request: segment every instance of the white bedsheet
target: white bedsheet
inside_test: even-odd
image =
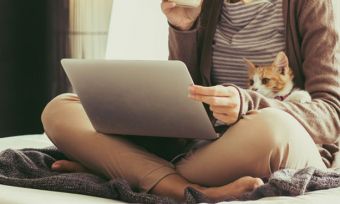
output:
[[[69,204],[103,204],[122,203],[122,202],[88,196],[73,194],[30,189],[6,186],[4,185],[0,185],[0,204],[58,204],[62,203]],[[292,204],[290,203],[299,204],[340,204],[340,188],[313,192],[303,196],[295,197],[275,197],[262,199],[257,201],[237,202],[228,202],[232,204]],[[32,135],[30,136],[6,138],[0,139],[0,151],[9,148],[43,148],[52,145],[45,135]]]

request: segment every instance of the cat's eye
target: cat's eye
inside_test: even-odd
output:
[[[270,79],[268,78],[263,78],[262,80],[262,84],[266,85],[267,84],[269,83]]]
[[[249,84],[250,82],[250,86],[253,86],[254,84],[254,80],[250,79]]]

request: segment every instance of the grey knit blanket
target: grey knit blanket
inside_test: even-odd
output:
[[[62,159],[67,159],[64,154],[54,148],[48,148],[46,149],[31,149],[15,150],[9,149],[0,153],[0,184],[14,186],[54,191],[73,193],[100,197],[118,200],[133,203],[160,203],[168,204],[177,202],[171,199],[134,191],[129,186],[127,182],[123,180],[108,180],[92,174],[86,173],[59,173],[50,170],[50,166],[54,161]],[[265,197],[272,196],[295,196],[302,195],[310,191],[340,187],[340,170],[328,171],[323,171],[312,168],[308,168],[299,171],[293,170],[284,170],[274,173],[267,183],[253,192],[243,196],[240,200],[254,200]],[[187,203],[210,202],[205,196],[191,188],[188,188],[185,193]]]

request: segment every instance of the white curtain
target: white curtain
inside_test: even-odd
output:
[[[161,12],[160,4],[162,0],[114,0],[112,8],[110,29],[109,34],[107,51],[106,55],[108,59],[154,59],[156,60],[168,58],[168,48],[167,44],[168,40],[168,26],[166,18]]]
[[[71,57],[76,58],[85,58],[89,59],[98,58],[105,58],[107,45],[107,41],[110,19],[111,14],[112,0],[69,0],[70,8],[70,32],[69,30],[70,39]]]

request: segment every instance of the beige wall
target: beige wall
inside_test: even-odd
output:
[[[111,28],[109,34],[107,52],[106,57],[112,59],[166,59],[168,54],[167,39],[167,29],[168,25],[164,16],[161,12],[160,5],[159,6],[161,0],[115,0],[113,6],[112,13]],[[340,0],[333,0],[334,4],[335,12],[337,16],[337,26],[340,31]]]
[[[160,4],[161,0],[114,0],[112,11],[112,17],[109,35],[107,53],[107,58],[112,59],[161,59],[163,60],[168,58],[168,24],[164,15],[162,14]]]

